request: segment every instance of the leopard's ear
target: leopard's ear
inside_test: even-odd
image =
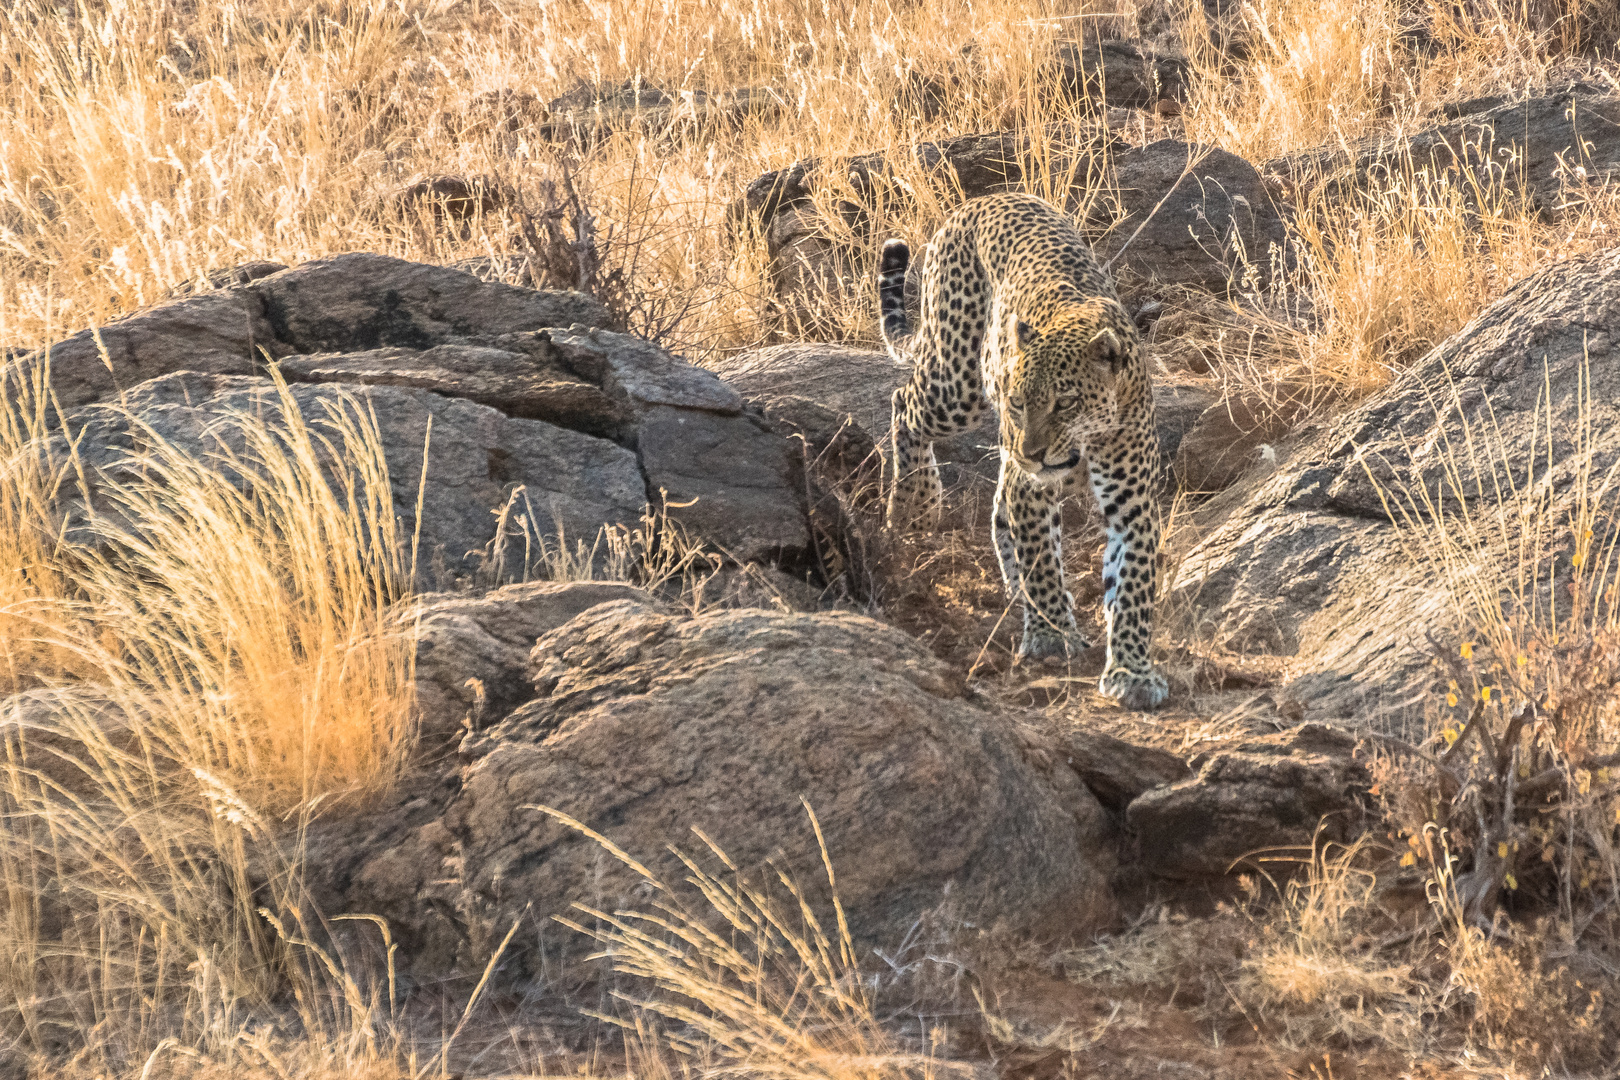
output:
[[[1021,319],[1016,319],[1014,330],[1017,343],[1020,348],[1028,348],[1035,342],[1038,336],[1036,331],[1031,324]]]
[[[1127,358],[1126,346],[1114,329],[1110,328],[1100,331],[1093,339],[1093,346],[1095,350],[1093,357],[1094,362],[1107,365],[1112,374],[1118,374],[1123,367]]]

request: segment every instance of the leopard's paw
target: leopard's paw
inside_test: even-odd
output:
[[[1026,661],[1040,660],[1051,662],[1062,662],[1073,658],[1091,647],[1090,641],[1076,629],[1066,631],[1043,625],[1025,629],[1018,653],[1019,659]]]
[[[1167,681],[1157,669],[1151,668],[1145,672],[1139,672],[1116,666],[1105,671],[1099,684],[1099,690],[1104,695],[1119,701],[1126,708],[1136,710],[1153,710],[1164,702],[1169,692]]]

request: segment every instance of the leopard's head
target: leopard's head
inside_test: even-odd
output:
[[[1009,338],[1015,351],[1000,404],[1001,440],[1016,466],[1042,484],[1059,482],[1079,464],[1088,435],[1103,433],[1118,424],[1119,393],[1125,381],[1139,376],[1142,344],[1134,323],[1119,302],[1108,298],[1095,298],[1065,306],[1038,323],[1014,317]]]

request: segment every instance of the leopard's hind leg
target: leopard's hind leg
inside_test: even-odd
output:
[[[921,325],[913,331],[906,316],[902,290],[911,254],[905,242],[891,239],[884,247],[880,272],[880,306],[884,336],[892,355],[913,364],[913,377],[893,394],[891,433],[892,480],[886,517],[890,528],[905,529],[920,521],[937,521],[944,496],[932,443],[976,427],[987,405],[980,370],[980,358],[990,306],[990,287],[966,229],[941,232],[935,239],[924,262]]]

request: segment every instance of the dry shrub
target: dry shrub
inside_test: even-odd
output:
[[[1380,937],[1390,921],[1379,910],[1376,894],[1378,881],[1364,843],[1345,848],[1318,843],[1305,863],[1304,872],[1277,886],[1277,903],[1262,921],[1257,948],[1244,963],[1235,991],[1250,1011],[1280,1026],[1282,1038],[1295,1047],[1380,1044],[1419,1053],[1428,1039],[1424,1020],[1433,1007],[1432,989],[1414,977],[1415,948],[1380,948]]]
[[[1616,704],[1620,686],[1620,609],[1616,605],[1615,467],[1598,470],[1590,386],[1584,376],[1576,388],[1574,421],[1555,418],[1550,400],[1536,419],[1538,431],[1559,425],[1572,451],[1561,459],[1514,460],[1490,424],[1469,424],[1438,453],[1443,472],[1432,488],[1403,477],[1384,489],[1387,504],[1413,558],[1452,599],[1462,643],[1431,640],[1445,686],[1429,701],[1427,738],[1415,747],[1398,747],[1378,767],[1377,785],[1394,837],[1406,846],[1397,863],[1425,881],[1431,912],[1421,931],[1436,937],[1447,977],[1441,1003],[1466,1022],[1474,1044],[1511,1061],[1583,1069],[1611,1060],[1620,1040],[1620,1013],[1602,991],[1620,944],[1602,911],[1620,896],[1620,789],[1610,770],[1620,767]],[[1436,403],[1447,422],[1456,402]]]

